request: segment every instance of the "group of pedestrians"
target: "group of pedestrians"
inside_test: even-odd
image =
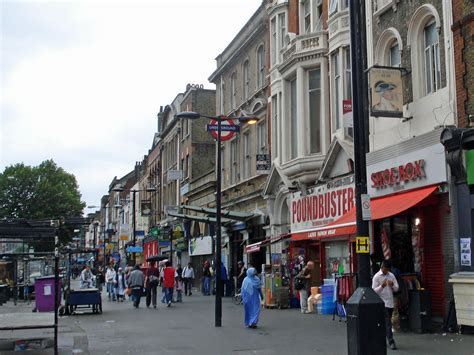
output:
[[[122,267],[118,267],[117,272],[113,265],[109,265],[105,274],[105,278],[106,288],[108,296],[108,300],[111,301],[123,302],[125,299],[125,295],[127,287],[127,275],[123,271]]]

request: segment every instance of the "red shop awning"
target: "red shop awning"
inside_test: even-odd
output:
[[[415,206],[428,197],[437,190],[438,186],[431,186],[420,189],[389,196],[371,199],[371,206],[372,220],[376,220],[385,218],[399,214]],[[334,237],[342,235],[352,234],[356,234],[356,209],[353,208],[344,215],[326,226],[314,229],[310,231],[305,231],[292,234],[291,240],[294,241],[317,239],[328,237]]]

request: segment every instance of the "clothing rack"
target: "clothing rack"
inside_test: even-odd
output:
[[[338,315],[340,321],[347,316],[346,307],[347,300],[351,297],[357,286],[357,273],[344,273],[335,275],[335,284],[336,284],[334,292],[335,292],[335,307],[333,313],[333,317],[332,319],[334,322],[336,314]],[[347,322],[347,319],[344,321]]]

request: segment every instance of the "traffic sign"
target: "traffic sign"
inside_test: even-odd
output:
[[[365,220],[371,220],[371,206],[370,195],[366,194],[361,194],[362,214],[362,219]]]
[[[369,237],[365,236],[361,236],[363,237],[356,237],[356,253],[369,253],[370,251],[370,244]]]
[[[221,132],[238,132],[240,131],[240,127],[236,125],[221,125]],[[208,124],[207,127],[207,131],[209,132],[214,131],[218,131],[218,125],[214,125]]]
[[[234,124],[233,120],[229,119],[223,119],[221,122],[221,141],[225,141],[229,140],[235,136],[235,132],[239,131],[238,130],[234,128],[227,128],[230,126],[239,127]],[[207,126],[216,126],[216,130],[208,130],[214,139],[218,140],[218,133],[217,129],[218,121],[214,119],[210,120],[210,124]]]

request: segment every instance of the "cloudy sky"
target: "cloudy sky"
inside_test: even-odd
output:
[[[14,1],[0,0],[1,25],[0,50],[1,81],[0,104],[0,171],[9,165],[22,162],[28,165],[36,165],[47,159],[53,159],[57,164],[76,176],[84,201],[89,205],[98,205],[114,176],[122,176],[133,169],[136,161],[140,161],[151,146],[152,138],[156,128],[156,117],[159,107],[171,103],[177,94],[184,91],[187,83],[203,84],[207,88],[215,88],[206,80],[215,69],[215,57],[221,53],[259,6],[262,0],[126,0]]]

